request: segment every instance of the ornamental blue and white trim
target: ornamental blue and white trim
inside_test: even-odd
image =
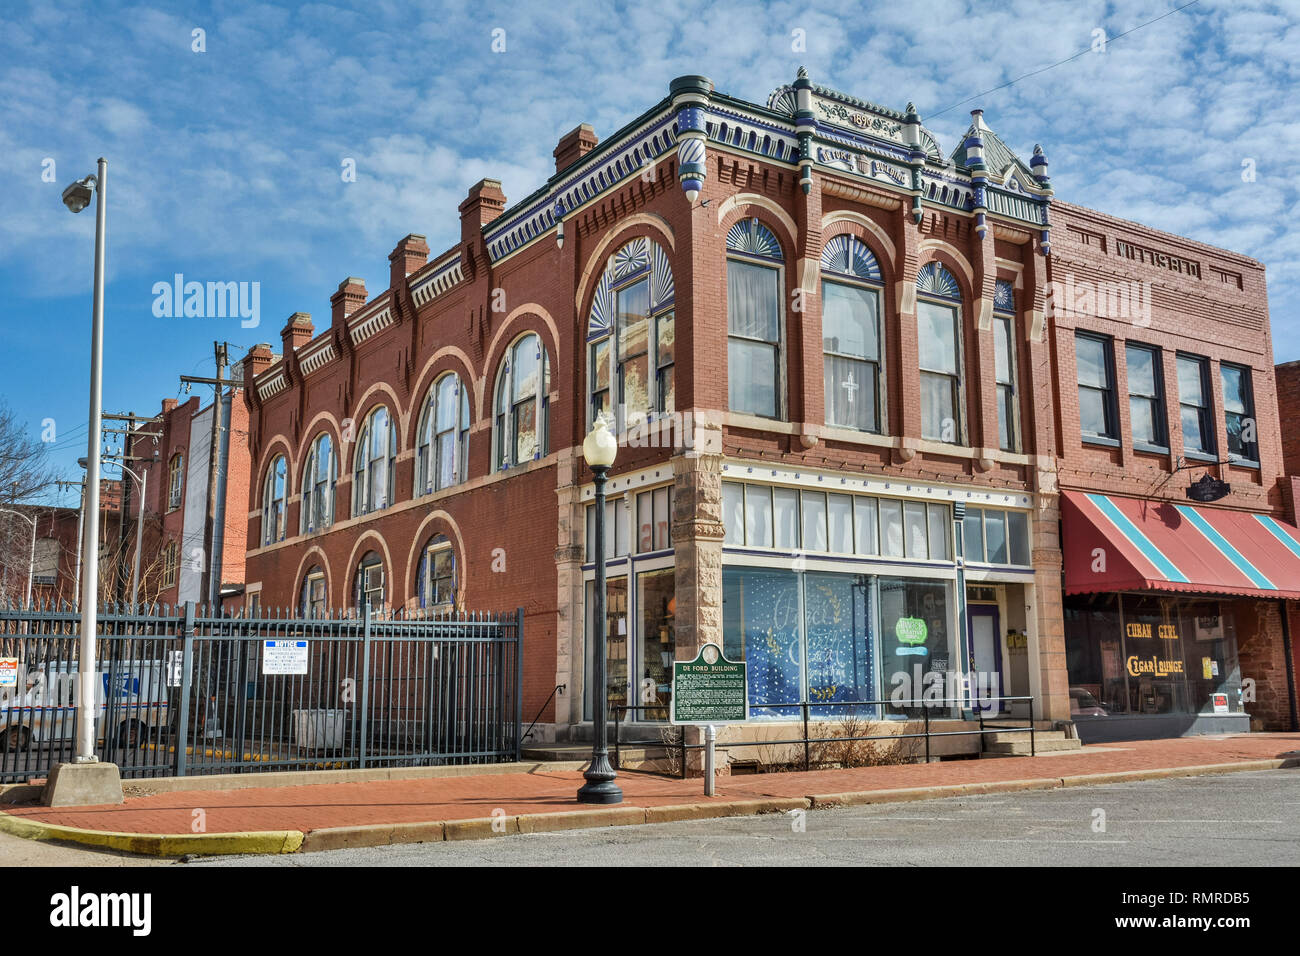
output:
[[[782,261],[783,255],[780,244],[771,230],[755,218],[738,220],[728,231],[727,242],[727,250],[745,255]]]
[[[960,300],[960,288],[958,282],[949,270],[939,262],[933,261],[927,263],[918,271],[917,282],[917,289],[919,293],[936,297]]]
[[[824,246],[821,258],[823,271],[868,281],[877,282],[882,281],[882,274],[878,262],[869,248],[856,236],[845,234],[831,238]]]
[[[610,257],[597,285],[589,318],[587,339],[591,341],[601,338],[611,332],[615,307],[615,287],[621,287],[632,282],[646,274],[650,274],[650,312],[655,313],[671,305],[675,295],[675,287],[669,256],[660,245],[646,237],[637,237],[621,247]]]

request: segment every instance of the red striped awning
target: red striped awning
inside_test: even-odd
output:
[[[1171,591],[1244,595],[1268,598],[1300,598],[1300,529],[1265,514],[1066,490],[1062,495],[1063,547],[1065,555],[1065,592],[1069,594],[1151,589]]]

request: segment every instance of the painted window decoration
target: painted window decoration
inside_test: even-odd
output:
[[[675,291],[669,256],[657,242],[640,236],[623,245],[609,259],[596,290],[588,326],[590,421],[603,413],[618,432],[675,411],[674,371]]]
[[[826,423],[872,432],[882,431],[881,400],[881,358],[883,353],[880,318],[881,272],[875,257],[861,240],[852,235],[839,235],[826,242],[822,255],[822,324]]]
[[[455,373],[446,373],[439,377],[430,388],[420,422],[417,447],[416,480],[417,494],[427,494],[464,482],[468,473],[468,445],[470,418],[468,390]]]
[[[515,341],[507,352],[498,379],[495,413],[496,468],[505,469],[539,459],[547,454],[549,422],[549,360],[538,335],[529,332]]]
[[[397,447],[396,428],[386,407],[381,405],[372,410],[366,418],[357,439],[354,465],[353,488],[353,503],[354,515],[363,515],[388,507],[393,501],[395,462]]]
[[[940,263],[931,261],[920,268],[917,280],[917,311],[922,420],[922,437],[929,440],[955,444],[963,444],[963,420],[961,406],[963,394],[960,291],[956,278]]]
[[[1111,442],[1118,441],[1118,417],[1116,411],[1112,342],[1109,337],[1077,332],[1075,337],[1080,429],[1083,440]]]
[[[731,411],[778,419],[782,410],[780,398],[782,331],[782,251],[773,233],[757,219],[745,219],[733,224],[727,236],[728,371],[728,406]]]
[[[1179,397],[1184,451],[1202,455],[1213,455],[1215,448],[1210,410],[1208,360],[1203,357],[1179,354],[1177,358]]]
[[[164,549],[161,576],[163,588],[169,588],[175,585],[178,559],[178,550],[176,542],[169,542]]]
[[[871,577],[866,575],[812,572],[800,573],[781,569],[723,566],[723,643],[727,658],[745,660],[752,720],[799,718],[801,701],[810,702],[810,714],[821,718],[853,712],[864,718],[879,714],[874,706],[845,707],[855,702],[875,700],[877,659]]]
[[[355,606],[360,609],[368,605],[373,609],[382,609],[385,604],[386,595],[384,566],[380,555],[376,552],[370,551],[362,558],[357,567],[354,585]]]
[[[999,442],[1000,450],[1014,452],[1019,450],[1019,434],[1014,290],[1009,280],[997,279],[995,287],[993,323]]]
[[[1223,392],[1228,455],[1231,460],[1247,464],[1257,464],[1259,459],[1254,416],[1253,395],[1250,368],[1222,362],[1220,367]]]
[[[418,565],[417,580],[419,604],[420,608],[432,608],[449,609],[456,604],[457,572],[454,547],[446,536],[439,534],[433,536],[425,545]]]
[[[967,506],[963,522],[963,543],[965,560],[969,563],[1030,567],[1031,563],[1028,514],[1021,511]]]
[[[952,557],[952,509],[947,503],[904,500],[884,497],[799,489],[751,483],[726,481],[722,482],[724,546],[787,551],[818,552],[923,561],[950,561]]]
[[[944,689],[943,695],[947,695],[951,675],[965,670],[957,658],[952,621],[952,586],[950,582],[898,577],[878,578],[880,634],[880,658],[882,697],[887,689],[892,702],[884,709],[887,716],[917,718],[927,709],[931,717],[939,715],[955,715],[951,706],[916,704],[916,698],[924,698],[930,680]]]
[[[271,462],[265,475],[262,500],[262,542],[264,546],[284,540],[286,535],[286,502],[287,468],[285,456],[277,455]]]
[[[169,464],[168,505],[169,510],[179,508],[182,500],[183,472],[183,454],[179,453],[172,456]]]
[[[332,525],[334,517],[335,491],[337,475],[337,466],[333,442],[328,433],[321,433],[312,444],[304,470],[302,485],[302,501],[300,515],[300,533],[305,534],[324,530]]]
[[[317,619],[326,617],[328,612],[328,604],[326,578],[323,569],[318,565],[313,565],[304,578],[300,598],[301,613],[304,618]]]
[[[1131,342],[1126,345],[1126,361],[1129,396],[1130,428],[1135,446],[1167,450],[1162,360],[1160,348]]]

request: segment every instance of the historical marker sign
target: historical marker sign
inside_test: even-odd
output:
[[[673,662],[673,668],[670,719],[672,724],[697,724],[712,725],[742,723],[748,720],[746,663],[727,660],[718,644],[704,644],[695,660]]]

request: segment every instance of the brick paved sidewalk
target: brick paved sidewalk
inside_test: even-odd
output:
[[[309,831],[332,827],[485,818],[499,808],[509,815],[574,811],[586,808],[576,803],[575,792],[584,780],[578,771],[560,771],[226,790],[177,791],[127,799],[124,805],[68,808],[15,807],[11,814],[58,825],[126,833],[190,834],[195,808],[204,809],[208,834],[280,829]],[[776,773],[718,779],[716,801],[785,797],[1033,779],[1233,763],[1300,755],[1300,734],[1262,733],[1227,737],[1198,737],[1095,745],[1064,754],[799,773]],[[650,807],[706,802],[700,779],[678,780],[627,772],[618,779],[625,792],[625,806]]]

